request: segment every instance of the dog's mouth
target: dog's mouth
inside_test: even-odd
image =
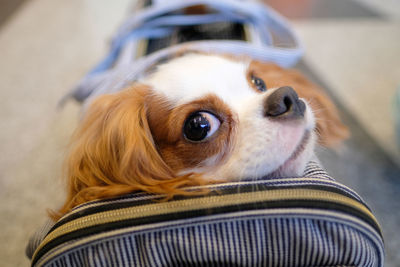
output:
[[[281,164],[276,170],[268,175],[267,174],[267,178],[276,178],[284,176],[290,166],[304,151],[310,139],[311,135],[311,134],[310,130],[306,130],[303,134],[303,136],[301,140],[297,146],[288,159]]]
[[[290,157],[286,161],[283,165],[287,162],[295,160],[305,149],[306,145],[307,145],[310,138],[310,131],[308,130],[307,129],[304,133],[302,138],[298,145]]]

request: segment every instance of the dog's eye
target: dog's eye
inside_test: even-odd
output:
[[[203,140],[212,135],[217,131],[220,125],[219,119],[214,115],[208,112],[201,111],[193,114],[187,119],[184,125],[183,129],[185,138],[190,141],[198,142]]]
[[[252,84],[253,83],[259,91],[264,92],[268,89],[267,88],[265,82],[260,78],[253,75],[251,77]]]

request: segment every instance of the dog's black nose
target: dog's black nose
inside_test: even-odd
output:
[[[296,118],[303,117],[306,107],[304,101],[300,100],[296,92],[290,86],[284,86],[286,87],[281,87],[274,91],[271,95],[267,97],[264,103],[264,112],[265,116],[273,118],[286,119],[292,119]]]

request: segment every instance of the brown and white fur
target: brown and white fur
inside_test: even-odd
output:
[[[223,56],[198,53],[187,53],[159,66],[147,76],[119,93],[101,96],[92,103],[73,138],[67,164],[68,194],[65,204],[52,218],[57,218],[82,203],[92,200],[112,197],[136,191],[142,191],[170,196],[178,194],[190,194],[181,187],[208,183],[268,177],[286,177],[301,176],[307,163],[313,155],[314,148],[317,138],[324,145],[335,144],[347,136],[347,130],[340,121],[336,110],[331,102],[320,90],[296,71],[283,69],[275,65]],[[208,120],[210,128],[205,138],[197,141],[190,140],[185,127],[197,112]],[[267,89],[264,93],[258,89],[256,79],[265,81]]]

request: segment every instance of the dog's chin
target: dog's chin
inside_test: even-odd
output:
[[[313,131],[307,130],[303,133],[303,137],[296,147],[282,163],[277,169],[264,177],[266,179],[280,178],[295,177],[301,176],[304,172],[306,165],[312,156],[312,152],[314,148],[314,141],[315,137]]]

